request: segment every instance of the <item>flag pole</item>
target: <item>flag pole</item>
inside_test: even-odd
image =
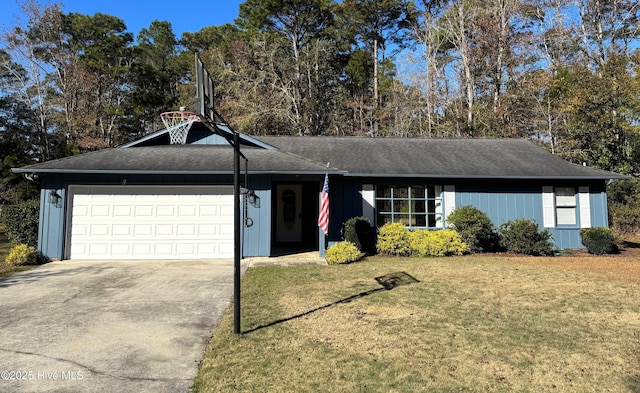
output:
[[[329,183],[328,170],[331,162],[327,162],[326,170],[325,173],[324,182],[321,193],[320,202],[320,208],[318,222],[318,226],[324,234],[323,238],[326,244],[326,237],[328,236],[329,220]]]

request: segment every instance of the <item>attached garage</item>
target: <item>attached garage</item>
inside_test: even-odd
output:
[[[70,186],[68,217],[66,259],[174,259],[233,258],[233,188],[225,186],[122,186]]]

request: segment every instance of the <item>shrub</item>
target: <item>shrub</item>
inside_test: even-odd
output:
[[[411,254],[411,251],[409,237],[409,230],[404,227],[401,223],[388,223],[380,227],[379,230],[376,246],[378,252],[392,255],[403,256],[407,256]]]
[[[536,222],[532,220],[524,219],[517,219],[502,224],[500,228],[501,236],[501,246],[508,251],[529,255],[552,255],[554,247],[551,241],[552,234],[547,230],[540,231]]]
[[[637,233],[640,227],[640,205],[636,202],[630,202],[625,204],[616,202],[609,204],[609,212],[610,224],[617,234],[625,236],[628,235],[633,235]]]
[[[584,228],[580,230],[580,235],[582,243],[587,249],[589,253],[597,255],[616,253],[618,250],[612,231],[608,228],[602,227],[597,227],[595,228]]]
[[[354,217],[345,221],[342,226],[341,233],[343,240],[353,243],[361,252],[368,253],[375,253],[375,239],[373,230],[372,230],[370,221],[365,217]]]
[[[4,207],[2,211],[2,219],[4,224],[7,237],[12,244],[25,244],[33,247],[37,247],[38,235],[39,211],[39,200],[32,200],[16,204]]]
[[[609,210],[609,225],[614,232],[623,236],[636,234],[640,228],[640,186],[637,178],[632,179],[624,179],[614,180],[611,184],[607,185],[607,198]]]
[[[466,243],[462,239],[460,235],[455,230],[449,229],[444,229],[433,232],[435,239],[441,241],[443,245],[441,255],[447,256],[452,255],[462,255],[468,251],[468,247]]]
[[[7,264],[15,266],[20,265],[30,265],[37,264],[38,260],[38,253],[36,248],[29,246],[25,244],[20,244],[15,246],[11,249],[9,254],[5,261]]]
[[[411,255],[419,257],[434,256],[438,256],[461,255],[468,250],[468,246],[463,242],[460,236],[455,230],[447,229],[434,231],[424,230],[417,230],[410,233],[410,241]]]
[[[361,254],[357,247],[353,243],[346,241],[342,241],[344,242],[337,243],[333,245],[327,249],[325,258],[328,264],[339,264],[350,263],[358,260]]]
[[[454,229],[459,233],[462,239],[468,246],[470,252],[486,252],[495,251],[499,245],[499,236],[496,232],[495,227],[486,214],[477,208],[470,206],[463,206],[453,211],[447,218],[447,222],[453,225]]]

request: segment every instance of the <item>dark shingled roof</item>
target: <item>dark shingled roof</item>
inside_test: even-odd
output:
[[[417,176],[443,178],[510,178],[569,179],[578,178],[603,179],[626,178],[618,174],[570,163],[523,139],[480,139],[400,138],[324,137],[272,137],[258,137],[263,141],[282,150],[320,162],[330,162],[332,166],[348,172],[352,176],[370,175],[375,176]]]
[[[242,153],[249,159],[249,172],[254,173],[324,174],[327,162],[331,163],[330,172],[352,176],[459,178],[546,179],[613,179],[626,177],[617,174],[570,163],[523,139],[441,139],[393,138],[331,137],[292,137],[271,136],[254,138],[278,149],[274,150],[243,146]],[[19,173],[233,173],[233,149],[228,145],[163,145],[114,148],[27,166],[13,170]]]
[[[166,145],[124,148],[113,148],[26,166],[14,171],[20,173],[111,173],[115,172],[128,173],[195,173],[200,174],[223,173],[233,173],[233,149],[227,145]],[[249,172],[254,173],[312,173],[325,174],[326,165],[303,159],[281,151],[256,148],[242,147],[241,152],[249,161]]]

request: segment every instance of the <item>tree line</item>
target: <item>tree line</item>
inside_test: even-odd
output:
[[[2,175],[0,202],[21,199],[32,191],[7,171],[11,167],[114,146],[163,128],[158,114],[181,107],[194,108],[193,53],[197,51],[214,79],[217,110],[238,130],[247,134],[332,135],[392,137],[524,137],[571,161],[635,176],[640,172],[640,79],[639,68],[640,4],[633,0],[245,0],[234,23],[208,27],[176,37],[169,21],[155,21],[134,36],[119,17],[103,14],[63,13],[61,4],[42,5],[38,0],[29,0],[22,6],[26,24],[9,29],[0,38],[0,151]]]

